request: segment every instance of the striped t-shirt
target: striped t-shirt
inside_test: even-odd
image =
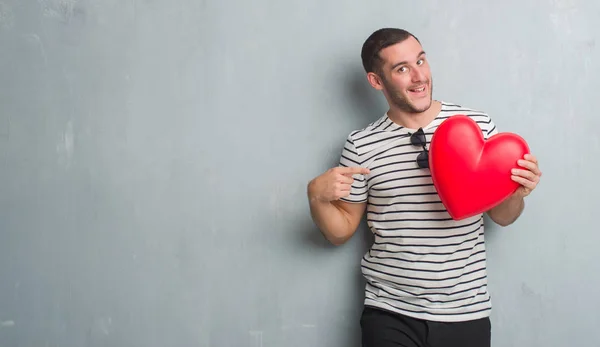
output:
[[[417,318],[439,321],[464,321],[490,316],[491,298],[487,288],[487,281],[483,215],[478,215],[459,221],[452,220],[437,194],[428,169],[419,168],[416,159],[422,148],[411,144],[410,135],[417,129],[409,129],[392,122],[386,115],[363,129],[351,132],[346,141],[340,161],[340,166],[362,166],[370,169],[370,175],[355,175],[350,196],[341,200],[349,202],[367,202],[367,223],[375,237],[373,245],[361,260],[362,272],[366,279],[365,305],[373,306]],[[436,118],[424,128],[428,146],[434,131],[444,120],[454,115],[463,114],[472,118],[480,127],[485,139],[497,132],[496,127],[487,114],[442,101],[442,109]]]

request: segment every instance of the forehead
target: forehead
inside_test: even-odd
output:
[[[407,39],[401,42],[385,48],[380,51],[380,56],[384,63],[384,65],[392,64],[396,64],[403,61],[407,62],[411,62],[416,60],[423,51],[421,44],[412,36]]]

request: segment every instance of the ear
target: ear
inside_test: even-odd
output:
[[[376,89],[379,90],[383,90],[383,84],[379,76],[376,74],[372,72],[368,72],[370,73],[367,73],[367,79],[371,86]]]

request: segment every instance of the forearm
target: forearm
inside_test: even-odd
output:
[[[487,212],[489,216],[493,221],[502,226],[507,226],[513,223],[518,219],[522,212],[524,208],[524,199],[519,196],[513,195],[494,208]]]
[[[338,167],[330,169],[325,173],[310,181],[307,187],[307,192],[312,219],[327,239],[334,245],[340,245],[350,239],[357,229],[366,208],[366,202],[354,203],[342,201],[343,197],[348,197],[351,193],[354,180],[351,176],[357,174],[365,174],[369,172],[369,169],[358,167]]]
[[[330,202],[322,202],[314,198],[309,198],[311,216],[314,222],[324,235],[326,239],[335,245],[339,245],[347,241],[352,236],[355,231],[345,211]]]

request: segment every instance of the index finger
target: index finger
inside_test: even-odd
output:
[[[339,167],[338,172],[344,175],[364,174],[369,174],[370,172],[371,171],[367,168],[359,167]]]

